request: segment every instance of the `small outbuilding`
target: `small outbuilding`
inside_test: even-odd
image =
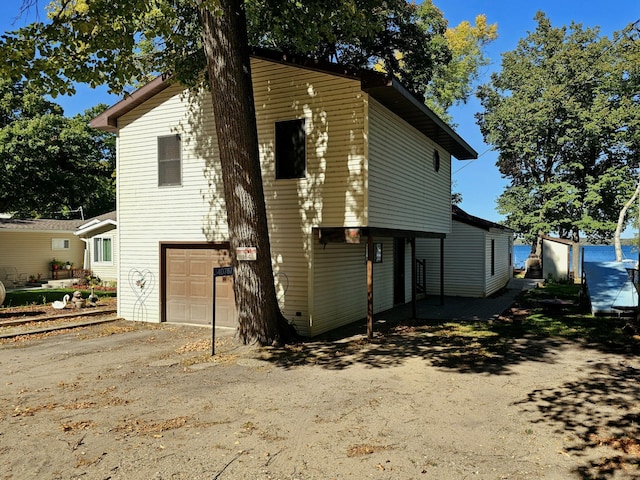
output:
[[[555,238],[547,236],[542,236],[542,255],[541,259],[542,267],[542,274],[543,278],[551,278],[555,280],[564,280],[571,277],[571,249],[573,245],[572,240],[560,238]]]
[[[506,286],[513,274],[513,243],[514,231],[508,227],[471,215],[455,205],[452,208],[452,224],[451,231],[443,241],[444,264],[442,283],[439,268],[440,256],[437,248],[418,248],[418,259],[426,259],[426,294],[437,295],[443,287],[445,296],[475,297],[480,298],[489,296]],[[420,239],[417,244],[426,246],[436,240]]]

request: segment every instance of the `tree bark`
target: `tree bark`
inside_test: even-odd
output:
[[[620,237],[624,224],[625,217],[628,210],[640,193],[640,177],[638,183],[638,184],[632,196],[625,204],[621,210],[619,216],[616,229],[614,235],[614,241],[616,261],[620,263],[623,259]]]
[[[244,5],[242,0],[219,0],[218,5],[222,12],[212,12],[202,0],[198,2],[200,18],[203,26],[203,44],[206,57],[218,143],[225,197],[231,254],[234,261],[234,291],[239,321],[238,334],[243,343],[257,342],[263,345],[291,340],[292,329],[281,314],[276,296],[258,145],[257,130]],[[236,247],[256,246],[258,260],[238,262],[235,257]]]

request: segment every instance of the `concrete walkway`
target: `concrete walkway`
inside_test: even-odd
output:
[[[489,298],[444,297],[444,305],[439,305],[440,297],[430,297],[417,301],[417,318],[423,320],[487,321],[497,319],[499,315],[510,307],[514,302],[516,297],[524,290],[535,288],[542,279],[512,278],[503,292]],[[411,303],[375,315],[375,321],[411,319]]]

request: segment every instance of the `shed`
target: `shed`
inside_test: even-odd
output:
[[[574,242],[568,239],[551,237],[547,236],[542,236],[542,256],[541,260],[542,266],[542,274],[545,279],[550,277],[556,280],[564,280],[570,278],[571,274],[571,249]]]
[[[444,295],[481,298],[489,296],[506,286],[513,274],[513,230],[503,225],[471,215],[455,205],[452,208],[452,229],[444,241]],[[418,258],[426,260],[427,278],[427,294],[439,294],[440,274],[437,270],[439,255],[437,249],[433,249],[433,240],[422,239],[417,242],[423,247],[418,248]]]

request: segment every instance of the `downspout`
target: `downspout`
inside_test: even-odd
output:
[[[83,269],[86,270],[90,270],[90,239],[82,238],[81,239],[85,244],[85,246],[83,258]]]

